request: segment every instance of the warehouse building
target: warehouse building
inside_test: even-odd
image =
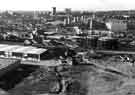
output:
[[[107,22],[106,25],[109,30],[113,32],[125,32],[127,29],[127,23],[121,20],[111,20]]]
[[[39,48],[37,49],[38,48],[33,48],[33,49],[26,52],[26,57],[25,57],[27,60],[40,61],[41,57],[40,59],[40,56],[43,56],[46,50],[46,49]]]
[[[0,47],[0,57],[9,57],[10,53],[9,52],[13,51],[11,50],[18,48],[16,47],[20,48],[19,47],[15,45],[13,46],[9,45],[11,46],[5,45],[6,46],[2,45],[4,46]]]
[[[24,46],[14,45],[0,44],[0,57],[5,58],[9,58],[18,59],[30,61],[40,61],[40,56],[42,55],[43,57],[42,53],[43,55],[47,50],[42,48],[38,48],[30,46]]]
[[[31,47],[22,47],[12,50],[11,55],[10,57],[13,58],[17,58],[21,59],[22,57],[22,60],[24,56],[26,51],[31,49]]]

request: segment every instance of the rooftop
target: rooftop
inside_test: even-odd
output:
[[[40,54],[46,51],[46,49],[34,47],[32,46],[26,46],[14,45],[0,44],[0,51],[9,52],[14,52],[25,53],[36,54]]]
[[[32,50],[26,52],[26,53],[33,54],[40,54],[46,51],[47,49],[38,48],[37,50],[37,48],[33,48]]]

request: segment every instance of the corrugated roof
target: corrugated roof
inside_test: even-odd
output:
[[[27,47],[21,46],[21,47],[13,50],[12,52],[16,52],[25,53],[26,50],[30,48],[31,47]]]
[[[26,53],[28,52],[26,51],[29,51],[35,48],[36,47],[28,47],[24,49],[19,52]]]
[[[8,46],[9,45],[1,44],[0,43],[0,48]]]
[[[0,47],[0,51],[4,51],[2,50],[4,49],[8,46],[2,45]]]
[[[33,47],[31,46],[24,46],[14,45],[0,44],[0,51],[11,52],[25,53],[28,54],[26,53],[33,54],[40,54],[46,51],[46,49]]]
[[[32,54],[40,54],[46,51],[48,49],[36,48],[34,49],[30,50],[32,51],[28,51],[25,53]]]
[[[14,45],[7,45],[9,46],[5,46],[1,48],[0,47],[0,51],[10,51],[14,49],[20,47],[16,45],[12,46]]]

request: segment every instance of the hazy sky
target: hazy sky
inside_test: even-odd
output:
[[[121,9],[119,10],[128,9],[135,9],[135,0],[0,0],[0,10],[51,10],[51,7],[56,6],[58,10],[63,10],[63,8],[72,8],[74,10],[82,10],[80,9],[87,10],[113,10],[118,9],[116,10]]]

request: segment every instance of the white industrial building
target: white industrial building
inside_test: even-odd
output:
[[[111,20],[107,22],[106,25],[109,30],[113,32],[125,32],[127,29],[127,23],[122,20]]]
[[[46,52],[47,50],[42,48],[38,48],[30,46],[24,46],[14,45],[0,44],[0,57],[5,58],[9,58],[18,59],[32,61],[40,61],[40,56]]]

